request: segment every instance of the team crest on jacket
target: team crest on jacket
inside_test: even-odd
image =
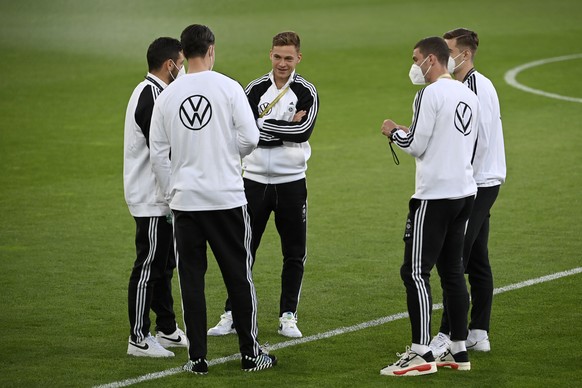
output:
[[[179,115],[181,121],[185,127],[191,130],[200,130],[208,124],[212,116],[212,108],[208,99],[201,95],[193,95],[183,101],[180,107]]]
[[[471,132],[472,111],[469,105],[463,102],[459,102],[456,108],[454,123],[457,130],[465,136],[469,135]]]

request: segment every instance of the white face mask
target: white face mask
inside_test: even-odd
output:
[[[169,72],[172,79],[174,81],[180,77],[181,76],[185,74],[185,69],[183,65],[182,66],[182,67],[178,69],[177,65],[175,63],[172,59],[171,61],[175,68],[179,70],[178,71],[177,75],[175,77],[170,70],[170,72]]]
[[[449,55],[447,66],[448,73],[452,74],[456,68],[455,63],[455,59],[454,59],[450,56]]]
[[[424,85],[427,83],[425,79],[425,75],[429,72],[432,66],[432,64],[427,71],[423,74],[421,67],[428,58],[428,56],[420,65],[412,64],[411,68],[409,72],[409,77],[411,81],[414,85]]]
[[[449,73],[451,73],[451,74],[466,61],[464,60],[462,61],[458,64],[456,64],[456,59],[464,53],[462,51],[461,53],[456,56],[457,57],[452,58],[453,62],[453,67],[451,71],[449,67]],[[449,63],[451,59],[449,56]],[[450,67],[450,64],[449,65]]]

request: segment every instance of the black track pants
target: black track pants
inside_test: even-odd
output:
[[[186,332],[189,342],[189,356],[191,360],[207,355],[207,319],[205,293],[205,275],[207,268],[207,244],[210,246],[219,266],[229,297],[233,302],[233,320],[238,336],[241,354],[256,357],[260,352],[257,337],[258,332],[256,320],[257,302],[251,269],[252,264],[250,219],[246,205],[235,209],[208,211],[182,211],[174,210],[174,230],[176,242],[176,258],[182,297]]]
[[[446,290],[451,326],[451,340],[465,340],[467,335],[467,315],[469,299],[464,277],[462,255],[465,226],[473,206],[474,196],[452,200],[426,200],[410,199],[409,212],[404,239],[405,243],[405,251],[401,274],[407,293],[407,303],[412,331],[412,343],[428,345],[431,339],[432,298],[430,284],[431,269],[436,265],[441,281],[442,288]]]

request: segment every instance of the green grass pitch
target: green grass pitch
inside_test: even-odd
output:
[[[216,69],[245,84],[270,70],[268,52],[272,35],[289,28],[301,34],[303,59],[297,70],[318,87],[322,107],[311,141],[313,153],[308,172],[309,202],[308,260],[299,310],[299,325],[306,337],[406,311],[405,292],[399,274],[403,251],[402,236],[408,201],[414,189],[414,160],[398,150],[402,165],[395,167],[380,126],[384,118],[409,123],[415,88],[408,79],[413,46],[419,39],[462,26],[478,31],[481,43],[475,67],[493,80],[501,100],[509,176],[492,211],[490,249],[496,288],[582,266],[582,183],[582,105],[526,93],[504,83],[504,73],[524,63],[582,52],[582,2],[573,0],[410,1],[406,0],[301,0],[285,3],[269,1],[204,1],[23,0],[0,2],[0,305],[0,386],[85,387],[112,383],[178,367],[186,361],[186,349],[178,349],[174,360],[136,359],[127,356],[127,282],[133,259],[134,224],[123,200],[122,175],[123,121],[129,94],[146,73],[145,49],[156,36],[178,36],[186,24],[203,23],[216,33]],[[491,333],[492,353],[472,355],[471,372],[440,371],[434,375],[401,380],[379,376],[379,371],[411,342],[407,319],[278,350],[280,366],[257,374],[242,374],[238,360],[212,366],[209,375],[202,378],[182,373],[138,384],[142,386],[267,387],[274,386],[341,387],[431,384],[435,386],[580,386],[582,358],[578,348],[582,339],[581,278],[578,274],[495,296]],[[281,263],[278,239],[271,224],[259,251],[254,273],[259,300],[259,336],[273,345],[286,340],[276,334]],[[582,58],[530,68],[517,76],[518,81],[530,87],[570,97],[582,98]],[[225,291],[216,263],[210,257],[207,278],[208,323],[213,325],[221,313]],[[237,353],[235,337],[209,339],[209,360]],[[433,277],[434,302],[441,301],[436,272]],[[176,309],[181,319],[177,282],[175,283]]]

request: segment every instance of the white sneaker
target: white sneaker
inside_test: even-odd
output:
[[[486,331],[482,330],[470,330],[466,342],[466,346],[467,350],[472,350],[477,351],[488,352],[491,350],[490,346],[490,342]]]
[[[160,345],[165,348],[174,347],[187,347],[188,343],[187,342],[187,338],[184,332],[176,326],[176,330],[172,333],[168,335],[162,332],[158,332],[156,335],[156,339]]]
[[[449,336],[443,333],[439,332],[431,341],[429,345],[430,348],[434,357],[437,358],[448,350],[451,344],[451,340],[450,340]]]
[[[234,327],[232,316],[232,311],[228,311],[220,316],[221,319],[215,327],[209,329],[207,333],[210,336],[221,336],[231,334],[236,334],[236,330]]]
[[[431,352],[428,352],[424,355],[420,355],[413,351],[407,346],[404,354],[397,354],[400,359],[394,363],[383,368],[380,372],[381,375],[390,376],[415,376],[436,373],[437,371],[437,366],[434,358]]]
[[[141,357],[155,357],[159,358],[164,357],[174,357],[174,353],[167,350],[159,344],[155,338],[149,334],[140,342],[135,342],[131,340],[131,336],[129,339],[127,354],[129,355]]]
[[[296,325],[297,319],[293,313],[289,312],[285,312],[279,319],[280,324],[279,326],[278,333],[284,336],[294,338],[301,338],[302,334]]]

